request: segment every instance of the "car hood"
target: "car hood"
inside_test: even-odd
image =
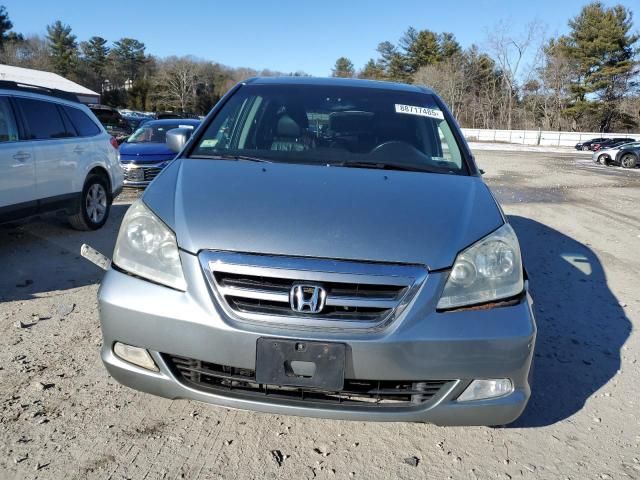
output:
[[[175,231],[178,243],[182,249],[195,254],[202,250],[209,249],[254,253],[400,263],[422,264],[433,270],[452,266],[458,252],[503,224],[502,214],[488,188],[479,177],[366,169],[240,161],[179,159],[164,170],[144,194],[143,201]]]

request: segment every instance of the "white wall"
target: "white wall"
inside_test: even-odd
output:
[[[528,145],[559,146],[569,146],[573,147],[578,143],[594,138],[601,137],[607,138],[618,137],[628,137],[640,140],[640,133],[610,133],[604,134],[596,132],[565,132],[549,131],[527,130],[506,130],[476,129],[462,128],[463,133],[468,141],[491,142],[501,142]]]

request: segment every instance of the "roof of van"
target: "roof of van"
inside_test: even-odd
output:
[[[322,77],[294,76],[284,76],[280,77],[254,77],[244,81],[245,84],[266,85],[305,85],[328,86],[338,86],[351,87],[372,88],[401,91],[420,93],[434,93],[430,89],[424,86],[403,83],[374,80],[350,78]]]

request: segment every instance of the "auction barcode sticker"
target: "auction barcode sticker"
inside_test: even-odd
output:
[[[401,113],[432,118],[444,120],[444,113],[440,110],[429,108],[409,105],[395,104],[395,109],[396,113]]]

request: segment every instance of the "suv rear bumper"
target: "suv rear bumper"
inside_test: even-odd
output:
[[[529,376],[536,333],[536,329],[529,295],[516,305],[492,309],[429,314],[422,318],[400,318],[384,331],[375,333],[346,333],[282,330],[252,325],[236,325],[223,319],[204,283],[198,287],[190,285],[190,292],[179,292],[135,278],[112,269],[106,274],[99,292],[100,313],[104,339],[102,358],[107,370],[118,382],[136,389],[167,398],[190,399],[227,407],[274,413],[350,420],[427,422],[442,425],[500,425],[512,422],[522,413],[530,395]],[[347,343],[348,349],[344,378],[356,380],[405,380],[410,381],[451,380],[430,401],[413,406],[392,407],[325,405],[298,400],[250,396],[241,393],[213,391],[185,382],[162,354],[172,354],[239,368],[256,369],[256,340],[262,336]],[[510,378],[514,387],[513,393],[498,398],[463,402],[455,401],[473,379]],[[149,371],[122,360],[112,352],[115,341],[146,348],[159,368],[159,372]],[[437,274],[432,274],[426,289],[438,288]],[[411,308],[414,314],[422,308]]]

